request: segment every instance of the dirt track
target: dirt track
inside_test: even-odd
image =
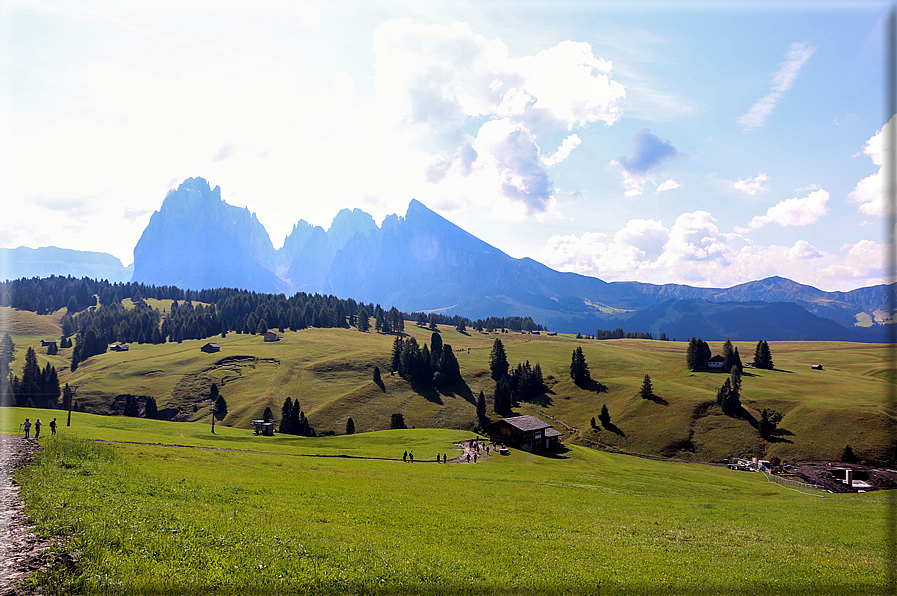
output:
[[[18,495],[19,488],[13,481],[12,477],[15,469],[30,462],[40,447],[36,440],[27,440],[23,437],[0,435],[0,596],[10,596],[34,593],[15,585],[37,569],[48,563],[46,550],[50,545],[49,541],[38,538],[33,532],[33,528],[23,510],[23,504]]]

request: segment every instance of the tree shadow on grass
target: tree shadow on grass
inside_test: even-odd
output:
[[[644,398],[644,399],[652,401],[660,405],[668,406],[669,402],[660,396],[655,394],[650,395],[652,396]]]
[[[477,398],[473,393],[465,381],[461,381],[450,385],[443,385],[439,387],[440,393],[448,397],[460,397],[475,406],[477,402]]]
[[[793,444],[793,441],[785,437],[788,436],[794,436],[794,433],[786,429],[776,428],[765,438],[768,442],[773,443],[786,443]]]
[[[549,393],[554,393],[549,391],[550,392],[545,392],[522,401],[524,401],[527,403],[534,404],[543,407],[549,407],[553,405],[553,400]]]
[[[440,394],[432,384],[415,382],[411,382],[411,387],[413,391],[428,401],[429,401],[438,405],[443,405],[443,401]]]
[[[381,390],[384,394],[386,392],[386,388],[382,378],[378,380],[373,381]]]
[[[591,391],[597,393],[603,393],[608,391],[607,387],[601,383],[591,379],[581,384],[577,384],[578,387],[584,390]]]
[[[625,433],[621,429],[611,422],[606,423],[608,424],[602,424],[603,428],[608,431],[612,432],[618,435],[618,436],[625,437]]]

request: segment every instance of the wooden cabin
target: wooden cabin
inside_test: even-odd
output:
[[[526,415],[506,418],[488,425],[486,429],[492,441],[496,443],[512,444],[526,451],[543,450],[560,446],[561,433],[553,429],[551,425],[534,416]]]

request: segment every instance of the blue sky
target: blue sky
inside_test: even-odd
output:
[[[0,5],[0,160],[4,217],[0,225],[0,246],[55,246],[112,253],[128,265],[140,234],[170,188],[192,175],[221,186],[223,199],[256,212],[277,247],[300,218],[326,228],[339,208],[362,208],[380,221],[391,212],[403,215],[412,197],[513,257],[531,257],[557,269],[617,280],[726,286],[777,274],[831,291],[882,283],[883,211],[880,198],[883,20],[889,4],[878,2],[449,2],[266,2],[254,7],[244,2],[45,2],[9,0]]]

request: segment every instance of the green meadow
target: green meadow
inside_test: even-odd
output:
[[[309,329],[284,333],[281,342],[264,343],[259,335],[238,334],[159,345],[132,344],[128,352],[108,352],[83,361],[74,374],[68,370],[71,348],[49,357],[39,345],[42,337],[59,337],[62,312],[44,316],[3,307],[0,315],[18,347],[14,371],[19,372],[28,346],[36,347],[41,367],[48,361],[60,370],[59,379],[76,390],[76,399],[92,413],[109,414],[116,395],[131,394],[154,397],[160,409],[180,410],[177,420],[211,423],[209,388],[216,383],[229,408],[220,425],[244,430],[270,406],[276,418],[286,397],[298,400],[316,431],[343,434],[349,416],[360,433],[387,429],[391,413],[402,413],[408,427],[473,430],[476,426],[475,400],[483,390],[489,415],[497,420],[492,408],[493,383],[489,375],[489,354],[496,337],[502,340],[512,367],[521,362],[539,363],[550,389],[543,395],[514,409],[516,413],[555,417],[557,430],[567,432],[561,422],[576,429],[563,440],[691,461],[719,462],[730,456],[780,457],[784,460],[819,459],[837,460],[847,444],[866,462],[893,462],[897,403],[886,401],[887,390],[895,377],[889,365],[889,345],[836,342],[771,342],[775,371],[746,369],[742,381],[743,416],[727,417],[715,405],[716,391],[726,377],[721,373],[688,371],[685,365],[686,342],[640,340],[578,340],[571,335],[465,332],[440,325],[442,340],[455,349],[464,383],[436,388],[417,386],[389,373],[394,336],[351,329]],[[570,356],[577,345],[582,347],[596,385],[578,388],[569,377]],[[777,433],[768,440],[761,438],[756,426],[764,408],[783,415]],[[659,401],[646,401],[637,396],[645,374],[649,374]],[[407,321],[405,332],[422,344],[430,342],[431,332]],[[613,424],[608,429],[589,425],[606,404]],[[756,342],[735,342],[744,360],[751,359]],[[221,352],[207,354],[199,348],[208,341],[221,344]],[[383,388],[372,382],[374,367],[380,367]],[[722,341],[709,341],[713,352],[721,353]],[[165,300],[154,304],[155,308],[169,308]],[[812,364],[822,364],[823,370],[811,370]]]
[[[105,417],[76,413],[54,438],[41,434],[42,449],[35,463],[16,474],[28,511],[41,534],[56,537],[56,554],[75,553],[75,565],[58,565],[33,575],[30,582],[49,593],[146,594],[881,594],[885,591],[885,520],[890,494],[884,493],[813,496],[769,484],[764,476],[707,465],[661,462],[574,446],[546,456],[512,450],[511,455],[480,459],[480,464],[438,464],[428,461],[438,452],[457,453],[454,443],[472,433],[448,430],[385,431],[323,438],[254,437],[248,430],[217,428],[213,438],[208,425]],[[16,432],[24,416],[46,420],[60,412],[4,408],[0,433]],[[410,447],[421,462],[402,464],[401,453]],[[86,439],[128,441],[111,445]],[[293,457],[316,454],[354,457]],[[188,449],[174,444],[218,449]]]

